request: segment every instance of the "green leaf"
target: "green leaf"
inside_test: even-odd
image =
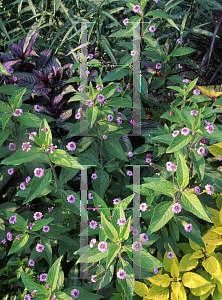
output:
[[[97,173],[98,178],[94,180],[92,178],[92,184],[93,190],[95,190],[98,195],[102,198],[104,198],[105,191],[106,191],[109,186],[109,176],[107,172],[102,169],[99,169],[99,171]]]
[[[136,103],[132,103],[132,100],[130,99],[118,97],[117,98],[113,98],[108,101],[105,105],[105,106],[118,107],[128,107],[132,108],[132,106],[133,104],[135,109],[136,108],[140,109],[140,108]]]
[[[89,128],[92,128],[96,120],[98,112],[98,107],[96,106],[91,106],[90,108],[89,106],[87,110],[88,114],[88,116],[87,114]]]
[[[119,84],[117,83],[112,82],[110,83],[105,87],[104,87],[100,93],[100,94],[104,95],[105,99],[107,99],[111,97],[116,91],[117,88]],[[98,79],[97,82],[98,84]]]
[[[63,256],[60,256],[54,263],[49,270],[46,281],[46,285],[48,283],[50,284],[50,288],[52,292],[53,291],[56,289],[58,278],[60,267],[61,261]]]
[[[150,222],[149,231],[152,233],[159,230],[160,229],[166,224],[167,224],[169,220],[173,217],[174,213],[172,210],[172,202],[170,201],[165,201],[167,202],[162,202],[157,205],[154,210],[152,218]]]
[[[126,275],[127,274],[125,279],[119,279],[117,276],[117,280],[123,289],[124,293],[126,296],[128,300],[132,300],[133,296],[133,293],[135,281],[134,277],[132,274],[132,267],[130,263],[123,259],[122,258],[121,270],[122,268],[126,271]],[[120,263],[118,260],[118,269],[120,269]]]
[[[35,115],[27,112],[25,112],[20,116],[16,117],[18,122],[21,124],[25,125],[29,127],[30,127],[30,124],[32,124],[32,127],[40,127],[41,121],[41,119]]]
[[[126,223],[120,232],[120,239],[125,240],[127,240],[129,236],[130,230],[130,228],[131,216],[130,216],[127,221]]]
[[[199,78],[195,78],[192,82],[190,82],[187,88],[187,94],[193,89],[197,82]]]
[[[185,188],[189,183],[189,171],[187,166],[186,163],[184,156],[179,152],[177,156],[177,171],[176,169],[177,177],[177,181],[179,185],[181,188]]]
[[[169,229],[172,236],[176,241],[179,241],[179,230],[177,226],[174,222],[169,222]]]
[[[23,102],[22,103],[22,98],[26,91],[26,88],[23,88],[19,90],[14,93],[11,98],[12,103],[14,104],[16,109],[20,108]]]
[[[167,194],[172,194],[176,193],[177,189],[175,187],[173,183],[166,180],[161,180],[160,178],[156,178],[154,181],[152,177],[152,181],[147,183],[142,184],[141,186],[144,187],[151,189],[160,193]]]
[[[203,156],[199,155],[196,151],[197,150],[191,149],[189,150],[191,150],[189,154],[190,157],[196,171],[201,182],[203,180],[205,172],[205,160]],[[208,148],[209,150],[209,147]]]
[[[104,200],[100,199],[102,198],[94,191],[90,190],[88,192],[90,193],[91,192],[93,196],[93,200],[94,206],[101,205],[101,209],[103,209],[103,214],[104,214],[106,218],[111,218],[111,215],[110,210]],[[101,211],[102,210],[97,211],[100,213]]]
[[[42,219],[38,220],[35,220],[34,224],[35,224],[32,228],[31,232],[32,231],[37,231],[43,228],[43,226],[47,226],[49,223],[53,221],[53,219]]]
[[[65,151],[61,149],[56,149],[52,152],[54,153],[49,153],[49,157],[53,163],[59,166],[73,167],[72,166],[72,164],[70,160],[71,156]]]
[[[112,224],[106,219],[102,212],[101,213],[101,222],[104,229],[105,233],[109,239],[113,240],[117,240],[118,238],[118,234],[116,230]]]
[[[165,134],[163,135],[157,136],[152,138],[152,141],[161,143],[164,143],[168,145],[172,142],[174,138],[173,138],[172,134]]]
[[[55,293],[56,299],[61,300],[73,300],[73,297],[67,295],[66,293],[62,292],[57,292]]]
[[[113,262],[105,273],[105,275],[98,279],[97,280],[94,284],[93,282],[93,288],[94,290],[98,290],[102,288],[107,286],[111,281],[113,277],[115,261],[113,261]],[[105,270],[105,268],[102,268],[104,267],[100,265],[101,269],[101,271]],[[90,295],[90,300],[93,298]],[[96,295],[95,293],[94,295]]]
[[[93,247],[84,252],[79,258],[76,262],[75,264],[77,264],[81,262],[85,262],[89,263],[96,262],[102,260],[102,259],[107,257],[108,253],[108,251],[102,252],[98,250],[98,246],[97,244]],[[110,244],[111,243],[107,243],[107,249],[109,248]]]
[[[12,254],[20,251],[21,247],[23,247],[27,242],[29,238],[29,235],[26,233],[24,233],[19,236],[21,236],[19,240],[15,238],[9,251],[7,256],[11,255]]]
[[[168,56],[169,57],[178,56],[182,56],[187,55],[196,51],[195,49],[188,47],[181,47],[179,48],[178,48],[172,51]]]
[[[104,143],[107,150],[117,158],[118,158],[124,161],[128,162],[128,159],[125,154],[120,143],[114,138],[109,137],[109,138],[104,140]]]
[[[158,43],[154,38],[150,37],[150,33],[146,34],[143,37],[143,38],[147,44],[147,45],[152,47],[154,51],[161,55],[162,55],[160,47]]]
[[[21,86],[17,85],[9,84],[5,85],[2,85],[0,88],[0,93],[2,93],[2,94],[10,96],[11,95],[17,91],[21,89]],[[28,89],[27,88],[25,94],[31,94],[32,92],[32,90]]]
[[[183,93],[183,91],[180,87],[176,86],[171,86],[167,87],[167,88],[180,92],[178,93]]]
[[[2,130],[3,132],[8,122],[13,115],[14,114],[8,113],[6,114],[2,114]]]
[[[25,226],[25,221],[23,217],[22,217],[18,214],[14,212],[9,211],[5,211],[6,214],[8,219],[9,219],[13,216],[16,216],[17,218],[17,222],[13,223],[15,224],[10,224],[10,226],[14,229],[19,231],[23,231],[27,229],[27,226]]]
[[[188,193],[184,192],[181,197],[182,202],[185,206],[185,209],[202,219],[211,223],[213,223],[212,222],[205,211],[201,203],[196,195],[192,193]]]
[[[169,146],[166,150],[166,153],[172,153],[177,151],[184,147],[190,143],[192,137],[190,136],[192,135],[184,136],[180,134],[181,135],[179,135],[174,138],[173,139]]]
[[[62,195],[62,201],[64,205],[65,205],[67,209],[74,213],[78,215],[81,215],[80,210],[80,196],[76,193],[70,190],[71,191],[67,190],[65,191],[67,192],[71,195],[72,194],[75,198],[75,199],[74,203],[69,203],[67,200],[68,195],[65,195],[63,192]]]
[[[12,132],[12,131],[11,129],[7,129],[1,132],[0,133],[0,146],[1,146]],[[0,163],[2,164],[6,164],[3,162],[7,161],[7,159],[7,158]],[[11,156],[8,158],[8,160],[10,160]],[[7,163],[11,165],[13,163],[9,162],[11,163]]]
[[[45,259],[46,259],[50,267],[52,264],[52,249],[51,245],[50,240],[42,236],[41,238],[42,242],[42,243],[45,247],[43,254]]]
[[[111,81],[119,80],[124,79],[122,78],[126,76],[129,75],[129,70],[125,69],[122,67],[118,67],[113,69],[103,78],[103,83]]]
[[[7,71],[4,66],[0,63],[0,73],[7,76],[12,76],[12,74]],[[1,28],[1,24],[5,24],[1,21],[3,20],[0,18],[0,26]],[[10,41],[10,38],[9,39]]]
[[[41,154],[42,153],[38,152],[39,148],[35,147],[32,147],[28,152],[21,149],[18,150],[14,153],[2,161],[1,164],[10,165],[20,165],[21,163],[28,162],[35,160],[37,160]],[[10,134],[9,132],[8,136]],[[1,132],[0,134],[1,136]],[[4,132],[5,134],[5,131]]]
[[[108,268],[116,257],[118,253],[121,249],[121,246],[116,244],[110,244],[108,250],[108,254],[106,264],[106,269],[108,269]]]
[[[68,134],[67,136],[67,140],[69,138],[80,134],[87,130],[88,130],[88,121],[86,120],[81,120],[81,121],[74,124],[69,124],[69,127],[71,127],[71,129]]]
[[[23,205],[31,201],[39,196],[44,189],[48,187],[48,185],[50,185],[52,178],[52,173],[50,168],[49,170],[47,170],[41,178],[39,178],[35,176],[34,177],[31,182],[31,187],[28,195],[23,203]]]
[[[104,49],[107,53],[109,57],[110,57],[113,62],[113,63],[117,65],[117,62],[113,52],[110,44],[108,40],[107,41],[107,37],[103,36],[102,35],[101,42],[101,43]],[[109,13],[105,13],[103,10],[103,13],[107,14]]]
[[[45,118],[41,121],[40,125],[39,134],[39,138],[43,140],[45,145],[48,147],[51,145],[52,141],[52,135],[50,127],[48,124],[48,123]],[[43,129],[46,128],[49,130],[46,132],[41,129]]]
[[[36,291],[36,292],[35,296],[40,297],[44,297],[47,293],[46,288],[43,288],[45,287],[41,285],[34,282],[30,279],[29,278],[27,275],[22,272],[21,274],[21,278],[24,285],[31,294],[35,289]]]

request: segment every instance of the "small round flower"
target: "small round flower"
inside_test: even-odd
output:
[[[98,245],[98,247],[99,251],[103,252],[108,251],[107,247],[107,243],[105,242],[100,242]]]
[[[22,144],[22,150],[25,151],[25,149],[28,153],[29,152],[31,147],[33,146],[28,144],[30,144],[30,142],[26,142]]]
[[[154,268],[154,270],[155,276],[158,272],[158,268]]]
[[[15,151],[16,149],[16,144],[14,143],[10,143],[9,146],[9,150],[11,151]]]
[[[85,86],[81,85],[78,87],[78,91],[81,92],[83,91],[84,87]]]
[[[49,283],[44,285],[47,287],[45,288],[49,289],[50,288],[50,284]]]
[[[155,32],[156,29],[155,26],[150,26],[149,29],[150,32]]]
[[[174,253],[170,252],[168,252],[167,255],[168,258],[170,259],[174,257]]]
[[[27,182],[25,183],[29,183],[31,179],[31,177],[29,176],[27,176],[25,181]]]
[[[133,229],[133,227],[130,223],[130,233]]]
[[[20,189],[23,190],[25,190],[26,189],[25,184],[26,183],[21,183],[20,185]]]
[[[75,119],[80,119],[81,117],[81,113],[79,112],[78,111],[75,115]]]
[[[145,212],[147,210],[148,206],[146,203],[142,203],[141,205],[140,203],[140,210],[144,211]]]
[[[36,249],[37,252],[42,252],[44,250],[45,246],[40,244],[37,244]]]
[[[97,102],[98,100],[101,104],[105,99],[104,95],[100,94],[97,96]]]
[[[118,126],[119,125],[122,123],[122,118],[121,117],[117,117]]]
[[[117,220],[117,224],[120,226],[124,226],[126,223],[126,219],[121,218]]]
[[[130,171],[127,171],[127,175],[129,176],[133,176],[133,175],[132,171],[128,170]]]
[[[40,275],[40,281],[46,281],[47,277],[47,273],[44,273]]]
[[[42,232],[43,231],[46,233],[50,231],[50,227],[48,226],[43,226]]]
[[[116,91],[121,93],[122,92],[122,88],[118,86],[116,90]]]
[[[37,290],[35,290],[31,293],[32,297],[36,296],[35,295]],[[56,298],[56,300],[57,300],[57,299]]]
[[[93,100],[92,102],[89,98],[86,102],[86,104],[89,108],[90,107],[93,105]]]
[[[90,242],[90,248],[91,248],[97,243],[96,239],[92,239]]]
[[[137,236],[139,233],[138,229],[133,229],[132,231],[132,235],[135,236]]]
[[[6,243],[6,239],[4,239],[1,241],[4,245]]]
[[[180,213],[182,209],[182,207],[179,203],[175,203],[172,207],[172,211],[176,213]]]
[[[89,199],[93,199],[93,197],[92,193],[89,193]]]
[[[140,234],[140,238],[142,242],[147,242],[149,240],[147,235],[145,233],[141,233],[143,234]]]
[[[29,227],[31,231],[32,229],[32,227],[36,224],[34,223],[29,222],[27,228],[28,229]]]
[[[129,151],[128,153],[128,157],[132,157],[133,156],[133,152]]]
[[[41,219],[43,215],[41,212],[36,212],[33,216],[35,220]]]
[[[43,131],[46,133],[50,130],[49,129],[45,127],[40,130]]]
[[[207,132],[211,134],[212,134],[214,130],[214,126],[212,125],[208,125],[207,127],[206,125]]]
[[[18,235],[16,235],[16,239],[19,240],[21,238],[20,234]]]
[[[14,113],[14,116],[21,116],[22,112],[23,113],[22,109],[16,109]]]
[[[32,298],[30,294],[26,294],[23,299],[24,300],[32,300]]]
[[[168,49],[168,44],[166,42],[165,45],[166,49]]]
[[[74,203],[75,202],[75,198],[73,194],[71,194],[71,195],[67,197],[67,201],[70,203]]]
[[[212,185],[207,184],[205,187],[205,189],[206,189],[208,194],[211,195],[214,193],[214,189]]]
[[[107,119],[109,122],[113,121],[113,116],[112,115],[108,115],[107,118]]]
[[[132,120],[130,120],[130,124],[132,124],[133,126],[134,122],[133,120]]]
[[[222,161],[222,156],[220,155],[218,155],[218,160],[221,161]]]
[[[180,39],[177,39],[177,43],[180,44],[182,44],[182,39],[178,38]]]
[[[199,95],[200,94],[200,90],[199,89],[195,89],[193,92],[194,95]]]
[[[180,131],[179,130],[175,130],[174,132],[173,130],[172,136],[175,137],[179,135]]]
[[[7,240],[12,241],[12,234],[13,233],[9,232],[7,234]]]
[[[105,135],[103,135],[103,139],[107,139],[107,136]]]
[[[11,67],[7,67],[6,70],[10,73],[12,74],[13,73],[13,69]]]
[[[151,158],[147,157],[146,159],[146,163],[149,163],[147,164],[151,163]]]
[[[50,299],[53,300],[58,300],[55,295]]]
[[[57,146],[53,146],[53,143],[51,143],[51,145],[47,150],[48,152],[53,153],[53,152],[55,149],[56,147],[57,149]]]
[[[92,275],[91,278],[91,282],[96,282],[97,281],[97,277],[94,275]]]
[[[141,9],[142,8],[138,5],[135,5],[134,9],[132,10],[136,13],[138,13]]]
[[[203,155],[203,157],[206,153],[205,152],[204,146],[203,148],[202,146],[198,148],[197,152],[199,155]]]
[[[189,82],[189,80],[188,79],[184,79],[183,82],[188,84]]]
[[[177,165],[175,164],[171,164],[170,169],[169,167],[170,171],[174,171],[173,172],[177,170]]]
[[[90,60],[93,58],[93,54],[89,54],[88,57]]]
[[[99,177],[95,174],[97,173],[93,173],[91,177],[93,179],[97,179]]]
[[[40,168],[35,168],[34,173],[35,176],[40,178],[43,177],[44,173],[44,169]]]
[[[179,63],[178,65],[179,69],[182,69],[183,68]]]
[[[171,168],[172,162],[170,161],[166,163],[167,171],[171,171]]]
[[[11,175],[14,173],[14,169],[12,168],[10,169],[8,169],[8,174]]]
[[[103,89],[103,85],[99,84],[97,84],[96,87],[97,90],[102,90]]]
[[[193,110],[190,112],[190,115],[198,116],[197,115],[199,111],[197,110]]]
[[[156,65],[156,69],[161,69],[162,66],[161,63],[157,63]]]
[[[142,248],[142,244],[140,242],[136,241],[132,244],[132,249],[136,251],[140,251],[140,248]]]
[[[69,142],[66,146],[68,150],[73,151],[76,149],[76,143],[74,142]]]
[[[17,222],[17,216],[15,215],[13,216],[11,216],[9,220],[10,225],[11,224],[15,224],[13,223]]]
[[[117,277],[120,279],[124,279],[126,276],[126,271],[122,269],[117,272]]]
[[[55,208],[53,207],[49,208],[48,207],[48,212],[50,212]]]
[[[96,228],[98,223],[96,221],[92,220],[89,225],[91,227],[89,228],[95,229]]]
[[[114,206],[115,205],[119,203],[120,201],[120,199],[119,198],[115,198],[113,201]]]
[[[80,290],[74,289],[71,291],[72,296],[74,299],[78,298],[80,292],[78,291]]]
[[[184,127],[181,131],[181,134],[185,136],[186,136],[190,133],[190,129],[188,127]]]
[[[136,51],[134,50],[131,51],[131,56],[135,56],[136,55]]]
[[[41,107],[39,105],[35,105],[34,107],[35,111],[39,112],[40,110],[41,112]]]
[[[29,266],[34,266],[35,265],[35,261],[31,259],[30,259],[28,263],[29,263]]]
[[[198,186],[196,186],[195,189],[196,194],[200,194],[200,187]]]
[[[184,225],[185,231],[190,232],[191,231],[193,226],[192,226],[191,222],[190,224],[186,224],[185,227]]]
[[[104,229],[102,225],[103,224],[99,224],[99,228],[101,228],[103,230]]]
[[[129,21],[128,17],[127,19],[126,17],[123,21],[123,23],[126,27]]]

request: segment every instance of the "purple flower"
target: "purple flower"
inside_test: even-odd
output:
[[[207,144],[208,142],[208,141],[204,136],[201,140],[202,143]]]
[[[17,222],[17,216],[15,215],[13,216],[11,216],[9,220],[10,225],[11,224],[15,224],[13,223]]]
[[[179,63],[178,65],[179,69],[182,69],[183,68]]]
[[[1,241],[4,245],[6,243],[6,239],[4,239]]]
[[[34,296],[35,295],[37,290],[34,290],[31,294],[33,298]],[[56,298],[56,300],[57,300],[57,299]]]
[[[44,173],[44,169],[40,168],[35,168],[34,173],[35,176],[40,178],[43,177]]]
[[[32,227],[36,224],[29,222],[27,228],[31,228],[29,229],[32,230]]]
[[[218,160],[221,161],[222,160],[222,156],[220,155],[218,155]]]
[[[107,136],[105,135],[103,135],[103,139],[107,139]]]
[[[97,179],[99,177],[95,174],[97,173],[93,173],[91,177],[93,179]]]
[[[25,181],[27,182],[25,183],[29,183],[31,179],[30,176],[27,176]]]
[[[161,69],[162,66],[161,63],[157,63],[156,65],[156,69]]]
[[[176,171],[177,169],[177,164],[171,164],[170,171]]]
[[[92,239],[90,242],[90,248],[91,248],[97,243],[96,239]]]
[[[158,268],[154,268],[154,273],[157,274],[158,272]]]
[[[142,8],[138,5],[135,5],[134,9],[132,10],[136,13],[138,13],[141,9]]]
[[[101,94],[100,93],[97,97],[97,102],[98,100],[101,104],[105,99],[105,97]]]
[[[89,199],[93,199],[93,197],[92,193],[89,193]]]
[[[10,169],[8,169],[8,174],[11,175],[14,173],[14,169],[12,168]]]
[[[211,195],[214,193],[214,189],[212,185],[207,184],[205,187],[205,189],[206,189],[208,194]]]
[[[142,203],[141,205],[140,203],[140,210],[144,211],[145,212],[147,210],[148,206],[146,203]]]
[[[16,144],[14,143],[10,143],[9,146],[9,150],[11,151],[15,151],[16,149]]]
[[[193,226],[192,226],[191,222],[190,224],[186,224],[185,227],[184,225],[185,231],[190,232],[191,231]]]
[[[25,190],[26,189],[25,184],[26,183],[21,183],[20,185],[20,189],[23,190]]]
[[[93,54],[89,54],[88,57],[90,60],[93,58]]]
[[[128,157],[132,157],[133,155],[133,153],[132,152],[128,152]]]
[[[75,289],[74,288],[71,292],[72,296],[74,299],[78,298],[79,294],[79,290]]]
[[[190,112],[190,115],[198,116],[197,115],[199,111],[197,110],[193,110]]]
[[[37,252],[42,252],[44,250],[45,246],[40,244],[37,244],[36,249]]]
[[[40,130],[43,131],[46,133],[48,132],[48,128],[45,127]]]
[[[143,234],[140,234],[141,241],[143,242],[147,242],[149,240],[147,235],[145,233],[141,233]]]
[[[46,281],[47,277],[47,273],[44,273],[40,275],[40,281]]]
[[[132,234],[133,236],[137,236],[139,233],[138,229],[132,229]]]
[[[113,121],[113,116],[112,115],[108,115],[107,118],[107,119],[109,122]]]
[[[41,111],[41,107],[39,105],[35,105],[34,108],[37,112]]]
[[[7,70],[7,71],[12,74],[13,73],[13,69],[10,67],[9,67],[5,69]]]
[[[176,213],[180,213],[182,209],[182,207],[179,203],[175,203],[172,207],[172,211]]]
[[[23,299],[24,300],[32,300],[32,298],[30,294],[26,294]]]
[[[181,134],[185,136],[186,136],[190,133],[190,129],[188,127],[184,127],[181,131]]]
[[[81,113],[79,112],[78,111],[75,115],[75,119],[80,119],[81,117]]]
[[[136,55],[136,51],[134,50],[131,51],[131,56],[135,56]]]
[[[196,194],[200,194],[200,187],[198,186],[196,186],[195,189]]]
[[[167,255],[167,257],[171,259],[172,258],[174,257],[174,253],[170,252],[168,252]]]
[[[150,32],[155,32],[156,29],[155,26],[150,26],[149,29]]]
[[[166,50],[168,48],[168,44],[166,42],[165,44]]]
[[[16,109],[14,113],[14,116],[21,116],[22,112],[23,113],[22,109]]]
[[[150,164],[149,163],[151,162],[151,158],[147,157],[146,159],[146,163]]]
[[[149,152],[146,156],[146,158],[151,158],[152,156],[151,152],[150,154]]]
[[[122,121],[121,117],[117,117],[118,126],[119,125],[123,122]]]
[[[188,79],[184,79],[183,82],[188,84],[189,82],[189,80]]]
[[[67,197],[67,201],[70,203],[74,203],[75,202],[75,198],[73,194],[71,194],[71,195]]]
[[[120,226],[122,226],[126,224],[126,219],[121,218],[117,220],[117,224]]]
[[[98,247],[99,251],[104,252],[108,251],[107,247],[107,243],[105,242],[100,242],[98,245]]]
[[[9,232],[7,234],[7,240],[12,241],[12,234],[13,233]]]
[[[36,212],[33,216],[35,220],[41,219],[43,215],[41,212]]]
[[[93,105],[93,101],[91,101],[90,99],[86,101],[86,105],[89,107],[91,107]]]
[[[29,266],[34,266],[35,265],[35,261],[31,259],[30,259],[28,263],[29,263]]]
[[[43,226],[42,232],[43,231],[46,233],[50,231],[50,227],[48,226]]]
[[[79,93],[80,92],[83,92],[84,86],[82,85],[81,84],[78,88]]]
[[[25,151],[25,149],[28,153],[29,152],[32,146],[33,145],[29,145],[30,143],[31,142],[26,142],[22,144],[22,150]]]
[[[142,248],[142,244],[140,242],[136,241],[132,244],[132,249],[136,251],[140,251],[140,248]]]
[[[47,287],[45,288],[49,289],[50,288],[50,284],[49,283],[44,285]]]
[[[199,155],[203,155],[203,157],[206,153],[205,152],[204,146],[203,148],[202,146],[198,148],[197,152]]]
[[[200,90],[199,89],[195,89],[193,92],[194,95],[199,95],[200,94]]]
[[[92,275],[91,278],[91,282],[96,282],[97,281],[97,277],[94,275]],[[104,251],[103,250],[103,252],[104,252]]]
[[[113,201],[114,206],[115,205],[119,203],[120,201],[120,199],[119,198],[115,198]]]
[[[116,90],[116,91],[121,93],[122,92],[122,88],[118,86]]]
[[[34,143],[34,138],[31,136],[33,135],[31,135],[32,134],[36,136],[37,136],[37,132],[30,132],[32,133],[30,134],[29,133],[29,139],[33,141]]]
[[[177,43],[180,44],[182,44],[182,39],[178,38],[180,39],[177,39]]]
[[[97,84],[96,87],[97,90],[102,90],[103,89],[103,85],[99,84]]]
[[[127,19],[126,17],[123,21],[124,25],[127,26],[127,24],[129,21],[128,17]]]
[[[175,130],[174,132],[173,130],[172,136],[175,137],[178,135],[179,135],[180,131],[179,130]]]
[[[49,208],[48,207],[48,212],[50,212],[55,208],[53,207]]]
[[[159,0],[153,0],[157,3],[158,3]]]
[[[212,134],[214,130],[214,126],[212,125],[208,125],[207,127],[206,125],[207,132],[211,134]]]
[[[53,143],[51,143],[51,145],[47,150],[48,152],[53,153],[53,152],[55,149],[56,147],[57,149],[57,146],[53,146]]]
[[[103,224],[99,224],[99,228],[104,229],[102,225]]]
[[[96,221],[92,220],[89,225],[91,227],[89,228],[95,229],[96,228],[98,223]]]
[[[120,279],[125,279],[126,275],[126,271],[122,269],[120,269],[117,273],[117,277]]]
[[[132,124],[133,126],[134,122],[133,120],[132,120],[130,120],[130,124]]]
[[[74,142],[69,142],[66,146],[68,150],[73,151],[76,149],[76,143]]]
[[[133,175],[132,171],[128,170],[130,171],[127,171],[127,175],[129,176],[133,176]]]

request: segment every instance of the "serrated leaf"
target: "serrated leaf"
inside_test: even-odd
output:
[[[104,229],[105,233],[109,239],[110,238],[112,240],[117,240],[118,238],[118,234],[116,230],[112,224],[106,219],[102,212],[101,213],[101,222]]]
[[[29,235],[26,233],[24,233],[20,235],[20,239],[19,240],[15,238],[9,251],[7,255],[8,256],[19,251],[21,248],[22,247],[26,244],[29,238]]]
[[[58,278],[60,267],[61,261],[63,256],[60,256],[54,263],[49,270],[46,281],[46,285],[48,283],[50,284],[50,288],[52,292],[53,291],[56,289]]]
[[[184,156],[182,156],[180,152],[179,152],[177,156],[177,168],[176,172],[177,174],[177,178],[178,184],[179,184],[181,188],[185,188],[189,183],[189,173],[188,169]]]
[[[175,137],[172,141],[169,146],[166,150],[166,153],[172,153],[177,151],[184,147],[190,143],[192,137],[190,136],[192,135],[187,136],[179,135]]]
[[[157,204],[157,205],[154,210],[152,218],[150,222],[150,226],[149,229],[151,233],[152,233],[158,230],[168,223],[169,220],[173,217],[174,213],[172,210],[172,203],[171,201],[167,201]]]
[[[117,255],[121,249],[121,246],[116,244],[110,244],[108,250],[108,254],[106,264],[106,268],[107,270],[109,266],[110,266],[114,259]]]

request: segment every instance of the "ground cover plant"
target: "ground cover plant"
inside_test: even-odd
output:
[[[101,1],[78,0],[74,3],[67,1],[29,1],[2,2],[0,19],[1,35],[0,85],[0,195],[1,199],[0,208],[0,295],[2,300],[41,299],[53,300],[86,299],[184,299],[209,299],[222,300],[222,177],[222,123],[221,41],[222,1],[181,0]]]

